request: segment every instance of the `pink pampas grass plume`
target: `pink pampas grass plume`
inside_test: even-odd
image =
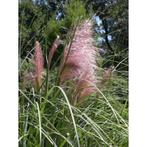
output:
[[[53,44],[49,53],[48,60],[48,66],[50,67],[48,67],[50,70],[51,61],[54,54],[59,45],[63,42],[61,41],[59,36],[57,36],[57,37],[53,43]]]
[[[42,82],[42,76],[44,69],[44,60],[42,52],[40,45],[41,44],[37,41],[36,40],[35,47],[35,53],[34,60],[35,68],[34,72],[35,82],[34,80],[35,84],[35,85],[37,89],[41,86]]]
[[[64,51],[64,55],[63,59],[64,65],[62,65],[62,67],[60,75],[60,82],[63,87],[66,86],[66,81],[71,80],[75,88],[74,87],[75,91],[73,98],[74,104],[79,102],[85,97],[90,95],[91,94],[96,92],[96,88],[95,87],[96,83],[97,83],[95,70],[96,66],[96,48],[93,44],[93,40],[92,37],[93,33],[92,28],[92,22],[87,20],[84,22],[76,28],[75,34],[71,44],[70,48],[66,47]]]
[[[35,47],[35,51],[33,56],[31,60],[30,58],[30,61],[33,65],[33,69],[31,69],[31,71],[24,76],[24,81],[26,81],[29,82],[27,81],[33,82],[34,85],[36,90],[38,90],[40,87],[42,83],[42,79],[44,68],[44,60],[42,52],[40,45],[41,44],[37,41],[36,40]]]
[[[104,69],[104,71],[102,79],[99,85],[99,88],[102,88],[110,79],[113,73],[114,69],[114,67],[112,66],[106,69]]]

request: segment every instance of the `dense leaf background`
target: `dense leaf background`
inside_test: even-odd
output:
[[[59,1],[55,0],[21,0],[19,3],[19,51],[21,57],[24,58],[28,52],[33,48],[35,40],[40,41],[43,47],[44,53],[47,51],[48,52],[51,45],[57,35],[60,35],[63,40],[68,40],[67,35],[73,27],[73,26],[77,24],[78,20],[84,19],[86,16],[97,18],[97,22],[95,19],[95,27],[94,29],[97,34],[96,39],[97,47],[102,49],[105,54],[104,56],[105,58],[103,66],[108,68],[111,64],[115,66],[124,59],[128,57],[128,0],[89,0],[85,1],[71,0],[63,0]],[[128,61],[127,59],[118,67],[123,69],[121,70],[127,69],[127,65]],[[58,51],[57,57],[63,52],[62,46]]]

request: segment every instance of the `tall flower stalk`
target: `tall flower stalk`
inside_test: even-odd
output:
[[[96,74],[95,70],[96,66],[96,48],[93,44],[93,39],[92,34],[93,36],[92,26],[92,22],[89,20],[84,21],[81,25],[77,26],[72,42],[70,46],[71,47],[66,47],[64,51],[64,55],[63,59],[64,65],[62,65],[62,67],[60,77],[60,82],[63,87],[64,87],[68,86],[66,85],[67,81],[71,81],[72,85],[73,85],[74,89],[72,100],[72,103],[75,104],[79,102],[85,97],[90,95],[91,94],[96,92],[96,88],[95,87],[97,82],[96,78]]]

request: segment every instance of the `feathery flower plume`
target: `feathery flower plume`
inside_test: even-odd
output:
[[[78,26],[77,26],[74,37],[70,46],[70,48],[66,47],[65,47],[63,60],[64,64],[62,67],[60,75],[60,82],[63,87],[66,86],[66,81],[71,80],[74,85],[75,89],[75,93],[73,98],[73,102],[76,103],[80,101],[85,97],[95,92],[96,92],[96,90],[94,86],[97,83],[95,70],[96,64],[96,48],[93,44],[93,40],[92,37],[93,33],[92,28],[92,22],[87,20],[85,22]]]
[[[113,66],[111,67],[107,68],[109,69],[104,69],[103,78],[100,83],[99,87],[102,88],[110,79],[113,73],[114,67]]]
[[[41,44],[37,41],[36,40],[35,47],[35,54],[34,59],[35,69],[34,73],[35,71],[34,75],[35,79],[35,85],[37,89],[41,86],[42,80],[42,75],[44,68],[44,60],[42,52],[40,45]]]
[[[54,42],[49,53],[48,60],[48,64],[50,70],[51,61],[54,54],[59,45],[63,42],[61,41],[59,36],[58,35]]]

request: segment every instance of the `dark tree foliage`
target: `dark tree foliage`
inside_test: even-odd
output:
[[[101,38],[101,42],[98,42],[98,47],[104,49],[106,53],[104,57],[104,66],[116,65],[123,60],[128,57],[128,0],[86,0],[88,1],[80,0],[21,0],[19,3],[19,48],[21,58],[24,58],[26,55],[34,46],[35,41],[38,40],[41,44],[44,53],[48,53],[52,43],[58,34],[63,40],[67,38],[67,34],[76,22],[78,17],[83,17],[87,14],[95,13],[95,16],[99,17],[99,22],[102,22],[98,25],[95,25],[95,30],[97,30],[97,38]],[[127,69],[127,65],[128,63],[127,58],[119,67],[123,69]],[[58,49],[59,55],[62,53],[62,49]]]
[[[102,37],[102,41],[101,44],[98,45],[103,48],[107,51],[106,65],[108,66],[114,64],[112,65],[116,65],[120,62],[125,58],[127,58],[128,55],[128,0],[90,0],[88,1],[87,2],[87,9],[91,8],[94,12],[100,19],[102,23],[99,25],[101,26],[98,33],[99,36]],[[126,69],[128,67],[126,66],[119,66]],[[125,61],[126,65],[128,63],[127,59]],[[99,33],[103,31],[103,33]],[[110,60],[107,59],[110,58]],[[113,60],[112,58],[113,56]]]

